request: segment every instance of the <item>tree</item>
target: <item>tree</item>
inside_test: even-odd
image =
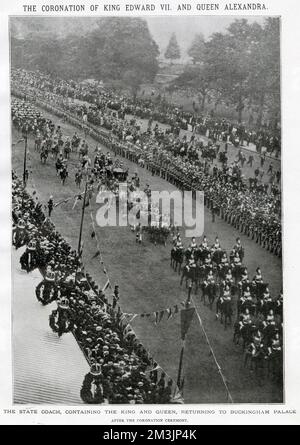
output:
[[[183,73],[174,80],[171,85],[171,89],[182,89],[186,91],[190,91],[194,94],[196,94],[200,97],[200,101],[201,111],[204,111],[206,99],[208,95],[212,88],[210,71],[206,67],[200,66],[187,66]]]
[[[124,86],[130,88],[135,96],[142,83],[152,82],[158,70],[158,62],[157,58],[159,54],[158,47],[151,35],[146,21],[139,18],[120,18],[112,17],[110,18],[103,18],[98,21],[98,28],[88,35],[89,42],[87,46],[90,55],[89,68],[92,76],[105,81],[120,80],[124,83]]]
[[[180,58],[181,57],[180,48],[178,44],[177,39],[175,33],[172,33],[166,50],[164,55],[166,59],[170,59],[171,63],[171,65],[173,61]]]
[[[203,62],[205,47],[205,42],[203,34],[199,33],[200,34],[196,34],[188,50],[188,55],[192,58],[193,64]]]
[[[38,38],[36,33],[32,36],[28,35],[23,43],[18,39],[13,39],[13,52],[20,54],[23,48],[23,67],[31,69],[38,69],[48,74],[57,75],[58,77],[82,80],[90,77],[109,82],[122,84],[124,88],[130,88],[131,92],[136,95],[142,83],[152,82],[158,70],[158,60],[159,50],[149,31],[147,22],[139,18],[125,18],[109,17],[98,20],[97,26],[85,35],[69,34],[61,39],[51,36]],[[14,66],[18,65],[18,60],[14,57]]]
[[[223,93],[225,99],[229,101],[235,108],[238,115],[238,122],[242,123],[242,114],[250,94],[249,72],[252,62],[252,48],[256,39],[258,39],[262,30],[261,26],[256,23],[250,24],[244,19],[239,20],[235,20],[228,28],[226,33],[214,33],[206,44],[206,63],[213,74],[214,80]]]
[[[252,55],[252,62],[249,68],[249,84],[251,93],[250,98],[252,102],[257,109],[257,126],[261,126],[264,112],[270,112],[276,121],[280,114],[280,28],[279,19],[274,17],[270,17],[265,20],[264,25],[259,35],[251,41],[251,46],[249,49]]]

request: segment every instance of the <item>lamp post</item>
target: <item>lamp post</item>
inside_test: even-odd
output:
[[[27,122],[23,128],[22,133],[25,142],[24,149],[24,154],[23,171],[23,183],[24,187],[26,187],[27,177],[27,155],[28,137],[28,125]]]
[[[86,179],[85,188],[83,202],[82,206],[82,210],[80,228],[78,244],[78,248],[77,250],[79,257],[81,254],[81,243],[83,226],[84,218],[86,203],[86,199],[88,184],[88,178]]]

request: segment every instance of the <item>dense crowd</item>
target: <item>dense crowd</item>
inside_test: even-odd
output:
[[[97,135],[97,125],[110,130],[101,140],[117,154],[124,156],[151,170],[153,174],[158,174],[183,189],[202,190],[205,196],[205,201],[214,215],[218,214],[238,229],[275,254],[281,257],[281,212],[280,173],[273,171],[273,166],[270,167],[270,185],[262,183],[259,179],[260,169],[255,169],[253,178],[249,178],[249,185],[243,174],[244,157],[240,150],[237,160],[230,164],[227,163],[226,150],[221,152],[219,144],[210,141],[205,145],[193,135],[189,140],[185,134],[181,139],[170,130],[163,130],[156,125],[153,129],[150,120],[147,131],[143,132],[134,119],[124,119],[124,111],[113,111],[109,93],[103,93],[101,106],[97,105],[86,106],[81,104],[65,102],[56,94],[61,89],[55,89],[55,93],[51,93],[47,100],[65,110],[70,115],[81,119],[83,125],[92,125],[89,129],[91,135]],[[37,81],[45,78],[39,73],[33,76],[33,73],[15,72],[13,85],[24,93],[28,93],[28,84],[35,88],[48,87],[44,83]],[[210,153],[222,159],[221,166],[210,162]],[[46,92],[39,90],[35,90],[38,97],[38,91],[45,101]],[[24,80],[23,75],[27,80],[21,84],[20,79]]]
[[[98,110],[104,110],[108,108],[117,112],[119,116],[125,116],[125,114],[131,114],[137,117],[170,125],[172,130],[177,134],[182,129],[205,135],[216,141],[231,141],[235,146],[253,143],[259,153],[264,146],[269,154],[275,153],[278,158],[280,151],[280,131],[263,127],[247,129],[244,124],[233,123],[225,119],[216,118],[210,115],[184,111],[181,107],[174,106],[166,101],[160,96],[155,100],[143,97],[135,98],[125,94],[117,94],[111,91],[104,89],[102,85],[95,83],[68,81],[60,79],[55,79],[49,75],[44,74],[40,72],[30,72],[23,70],[12,70],[12,80],[30,85],[32,88],[44,91],[48,91],[66,98],[78,99],[95,105]]]
[[[137,338],[131,327],[125,322],[120,309],[115,303],[111,303],[109,297],[97,287],[94,281],[87,278],[80,256],[73,250],[56,230],[53,224],[44,214],[40,203],[28,194],[20,180],[13,174],[12,190],[13,194],[12,210],[13,216],[13,242],[16,248],[26,245],[26,249],[20,259],[21,266],[28,272],[36,268],[40,269],[45,277],[37,288],[37,297],[44,305],[55,299],[65,317],[69,318],[68,322],[91,367],[91,372],[85,377],[81,393],[83,400],[88,403],[170,403],[174,395],[174,383],[160,369]],[[58,333],[62,334],[61,327],[58,322]],[[114,297],[118,290],[114,289]]]

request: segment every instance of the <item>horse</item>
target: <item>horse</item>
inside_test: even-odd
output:
[[[250,344],[246,350],[245,353],[244,363],[244,367],[246,367],[250,360],[250,370],[252,371],[254,370],[258,378],[259,378],[260,384],[262,379],[266,361],[266,354],[265,349],[261,343],[259,346],[253,346]]]
[[[71,146],[68,144],[66,144],[64,148],[64,155],[66,159],[69,159],[71,151]]]
[[[190,267],[187,265],[186,264],[182,270],[182,273],[180,283],[181,286],[185,278],[186,284],[186,288],[188,284],[188,280],[191,280],[191,284],[196,283],[196,288],[197,286],[197,281],[196,277],[197,277],[196,271],[196,267]]]
[[[42,141],[40,136],[37,136],[35,139],[34,150],[39,152],[40,151],[41,143]]]
[[[68,172],[66,168],[62,168],[60,171],[60,176],[63,186],[65,183],[66,179],[68,176]]]
[[[48,150],[43,150],[40,155],[41,163],[46,164],[46,162],[48,158]]]
[[[212,311],[213,304],[217,294],[218,287],[216,283],[214,282],[206,283],[208,282],[203,282],[201,286],[202,290],[201,302],[202,300],[205,305],[206,303],[206,296],[208,297],[208,301],[209,307]]]
[[[240,280],[244,271],[245,271],[245,266],[242,265],[242,264],[238,264],[236,265],[232,265],[231,270],[232,268],[232,274],[235,280],[235,284],[237,284]]]
[[[52,147],[51,151],[52,153],[52,158],[58,159],[57,158],[59,153],[59,149],[58,144],[54,144]]]
[[[255,325],[251,324],[243,325],[242,329],[238,321],[236,321],[234,325],[233,343],[239,346],[239,342],[241,338],[243,342],[242,345],[243,351],[251,342],[253,334],[257,328]]]
[[[219,318],[219,313],[221,317],[220,320],[222,325],[224,322],[224,329],[227,329],[227,326],[232,324],[232,313],[233,315],[232,303],[231,299],[229,300],[225,300],[222,298],[218,298],[216,305],[216,318]]]
[[[275,350],[271,349],[270,353],[267,358],[267,374],[268,376],[272,376],[275,380],[279,382],[282,381],[282,377],[283,357],[282,350]]]
[[[184,257],[184,250],[179,248],[173,247],[171,250],[171,260],[170,264],[172,268],[173,267],[176,272],[177,270],[177,266],[179,266],[178,269],[178,273],[180,273]]]
[[[82,179],[82,175],[83,176],[81,172],[77,172],[75,175],[75,182],[76,186],[80,188]]]

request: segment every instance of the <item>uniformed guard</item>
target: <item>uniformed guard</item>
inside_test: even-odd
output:
[[[192,252],[197,249],[197,247],[196,238],[194,237],[193,236],[190,244],[190,248],[192,249]]]
[[[51,215],[54,205],[53,198],[52,194],[49,198],[47,205],[48,205],[48,216],[51,217]]]
[[[119,286],[117,285],[115,285],[113,295],[113,309],[115,309],[117,305],[120,298],[119,293]]]

